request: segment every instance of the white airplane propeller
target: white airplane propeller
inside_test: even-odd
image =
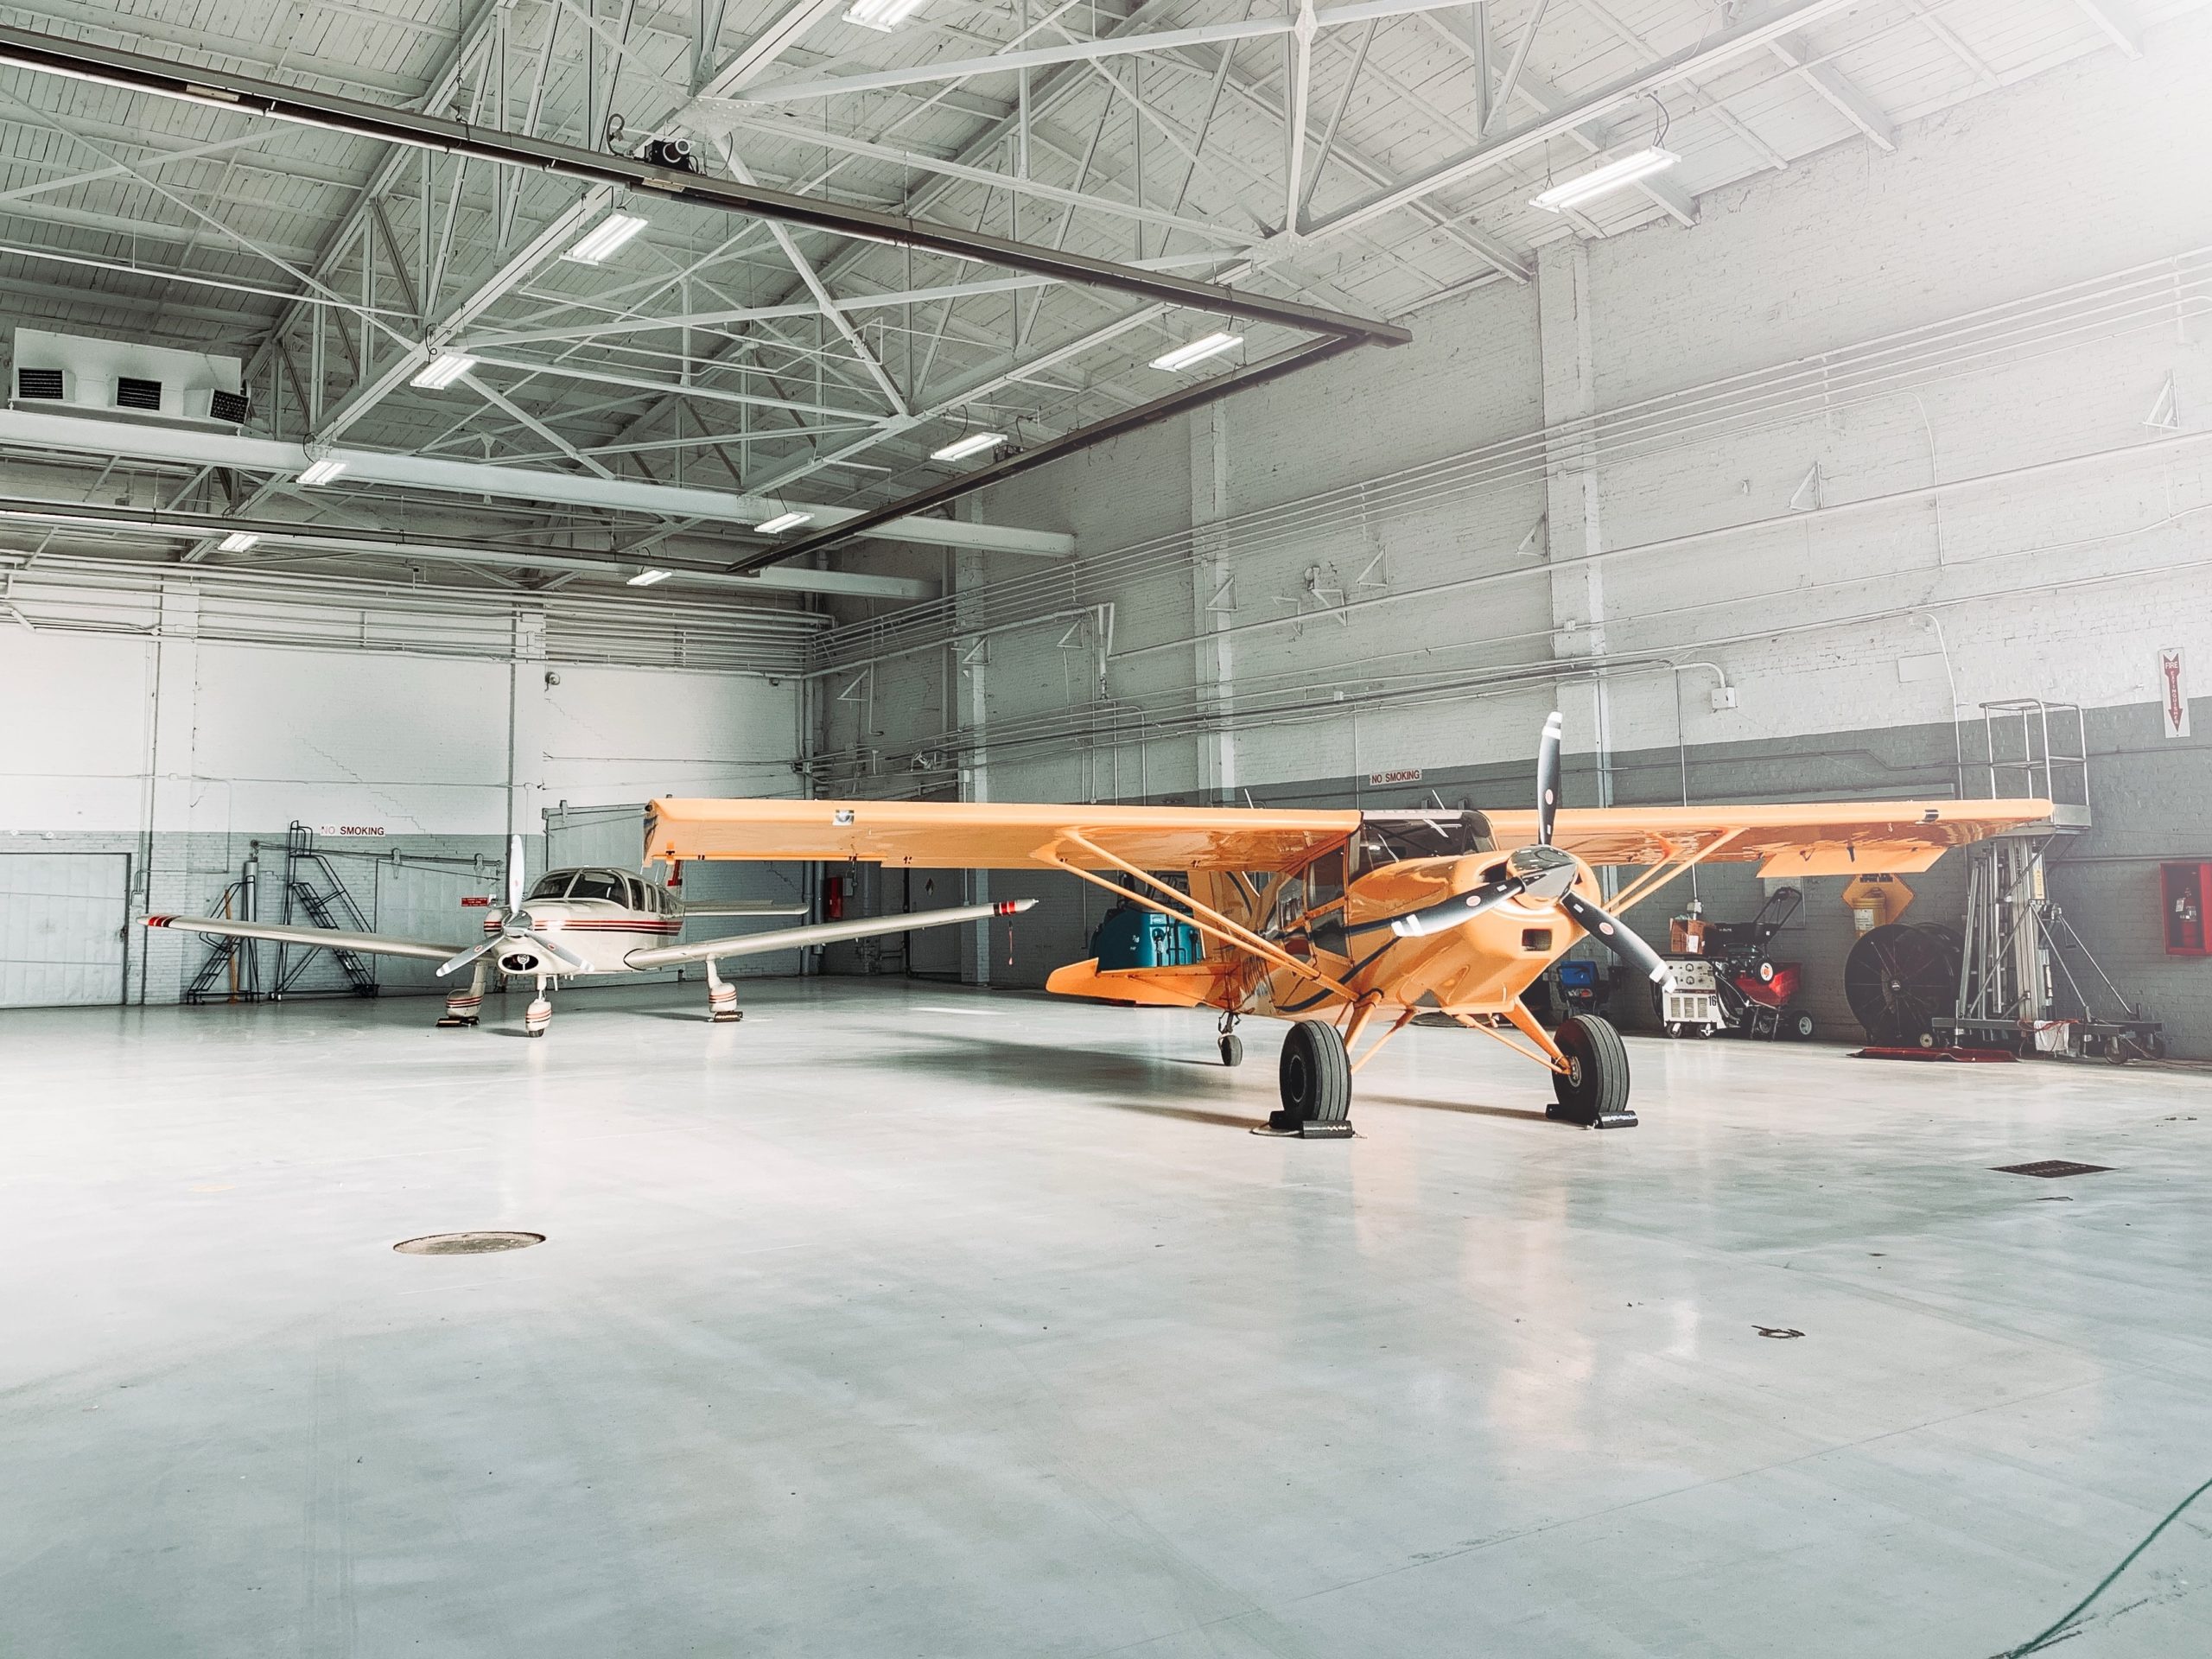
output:
[[[435,970],[439,976],[449,975],[489,952],[518,945],[525,946],[532,953],[542,952],[576,971],[588,971],[588,965],[571,951],[550,938],[535,931],[536,924],[529,912],[522,908],[524,881],[522,836],[511,836],[505,873],[506,906],[501,915],[499,932],[445,960]]]

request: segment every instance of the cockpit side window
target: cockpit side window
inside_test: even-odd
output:
[[[1319,910],[1343,897],[1345,877],[1345,849],[1340,847],[1324,853],[1307,866],[1304,873],[1306,889],[1306,906],[1308,910]]]
[[[575,874],[575,871],[563,870],[547,873],[528,891],[528,899],[551,899],[562,898],[565,895]]]

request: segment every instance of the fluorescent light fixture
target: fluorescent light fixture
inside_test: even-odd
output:
[[[925,0],[856,0],[845,15],[845,22],[883,32],[890,32],[921,9]]]
[[[1675,166],[1681,159],[1675,153],[1653,146],[1628,154],[1565,182],[1548,188],[1531,200],[1531,206],[1553,213],[1565,211]]]
[[[312,461],[298,475],[297,483],[306,486],[315,486],[327,483],[346,471],[346,463],[325,457]]]
[[[218,550],[227,553],[242,553],[252,548],[261,538],[256,534],[240,531],[227,534],[218,543]]]
[[[646,569],[628,579],[626,585],[643,587],[650,586],[669,578],[673,573],[668,569]]]
[[[797,511],[785,511],[758,524],[754,528],[759,533],[773,534],[813,522],[814,515],[810,512]]]
[[[942,461],[957,461],[995,448],[1006,441],[1003,435],[994,432],[979,431],[968,435],[931,452],[931,459]]]
[[[600,265],[646,226],[647,220],[632,214],[613,213],[583,236],[561,257],[566,261],[590,265]]]
[[[411,378],[410,384],[414,386],[435,391],[445,389],[476,366],[478,359],[474,357],[459,353],[448,353],[433,357]]]
[[[1156,370],[1176,372],[1190,367],[1202,361],[1232,349],[1242,343],[1243,336],[1224,332],[1215,332],[1172,350],[1152,360],[1150,366]]]

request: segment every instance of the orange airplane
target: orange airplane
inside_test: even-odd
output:
[[[931,868],[1058,869],[1195,929],[1208,943],[1202,960],[1183,966],[1103,967],[1096,958],[1058,969],[1046,982],[1052,992],[1138,1004],[1217,1009],[1223,1062],[1242,1059],[1236,1022],[1249,1014],[1291,1019],[1278,1070],[1281,1104],[1264,1132],[1323,1139],[1349,1135],[1352,1075],[1421,1013],[1440,1013],[1535,1059],[1553,1074],[1552,1117],[1596,1128],[1633,1126],[1627,1052],[1611,1024],[1594,1014],[1574,1014],[1548,1033],[1522,998],[1547,967],[1585,938],[1594,938],[1664,991],[1671,971],[1613,912],[1626,911],[1694,865],[1714,860],[1760,861],[1763,878],[1923,871],[1948,849],[2049,817],[2049,802],[2027,800],[1559,810],[1560,716],[1554,712],[1542,733],[1534,812],[1332,811],[811,800],[655,800],[649,810],[645,857],[674,864],[690,859],[822,860]],[[1641,868],[1603,909],[1595,865]]]

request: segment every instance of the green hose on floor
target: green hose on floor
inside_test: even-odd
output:
[[[2084,1597],[2057,1620],[2027,1642],[1995,1656],[1993,1659],[2021,1659],[2050,1645],[2102,1594],[2173,1521],[2206,1492],[2212,1490],[2212,1479],[2208,1479],[2183,1499]]]

